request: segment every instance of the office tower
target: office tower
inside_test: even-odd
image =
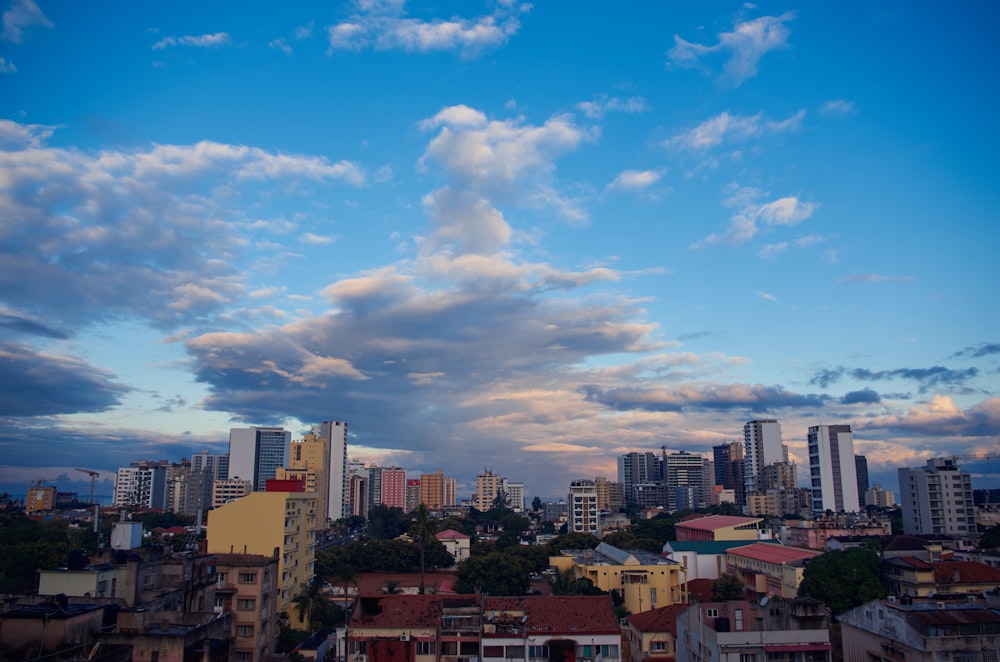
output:
[[[166,510],[168,491],[167,486],[167,472],[165,467],[158,464],[141,461],[127,467],[119,468],[116,475],[114,490],[114,505],[119,506]]]
[[[948,458],[935,458],[927,461],[924,467],[898,469],[900,504],[902,508],[904,533],[912,535],[931,534],[941,534],[968,537],[975,534],[976,528],[971,477],[968,473],[960,470],[955,460]]]
[[[815,513],[821,513],[827,510],[835,512],[857,512],[859,508],[859,500],[857,492],[858,483],[855,469],[853,435],[849,425],[820,425],[810,427],[808,431],[808,444],[810,463],[810,473],[813,498],[812,508]]]
[[[869,487],[869,479],[867,461],[866,456],[862,455],[855,455],[855,468],[857,479],[857,485],[859,500],[859,506],[863,508],[867,503],[865,495]]]
[[[175,482],[179,488],[179,502],[174,509],[175,512],[191,517],[196,517],[212,507],[212,494],[214,479],[209,471],[191,471]]]
[[[656,484],[662,485],[663,478],[661,458],[657,454],[650,452],[630,452],[618,457],[618,482],[623,483],[626,502],[630,504],[637,504],[636,491],[636,485],[650,486]],[[646,493],[650,492],[650,487],[645,487],[641,490]]]
[[[571,482],[568,498],[568,532],[587,533],[598,535],[600,530],[599,521],[599,510],[597,506],[597,495],[594,480],[575,480]]]
[[[726,489],[733,490],[735,504],[740,507],[746,505],[745,490],[745,465],[744,444],[740,442],[729,442],[713,447],[715,484],[719,485]]]
[[[226,454],[211,454],[206,449],[198,453],[191,456],[191,472],[198,472],[207,471],[210,475],[210,481],[219,480],[226,480],[229,475],[229,456]]]
[[[250,481],[252,491],[265,491],[266,480],[275,478],[277,469],[288,466],[291,437],[291,433],[279,427],[253,427],[246,428],[234,428],[230,431],[229,454],[229,477]]]
[[[748,421],[744,426],[744,457],[745,461],[744,484],[745,493],[749,494],[759,490],[758,482],[760,473],[764,466],[777,462],[787,461],[787,448],[783,445],[780,425],[774,418]]]
[[[701,508],[705,506],[711,495],[705,484],[707,459],[701,456],[682,451],[665,456],[665,472],[666,476],[665,485],[666,507],[670,512],[681,510]]]
[[[273,491],[256,491],[209,512],[207,542],[208,553],[240,554],[259,554],[273,558],[277,549],[279,593],[276,597],[277,609],[272,608],[272,612],[288,612],[290,627],[300,630],[309,630],[308,614],[297,609],[294,600],[314,578],[315,530],[320,525],[316,516],[318,497],[316,493]]]

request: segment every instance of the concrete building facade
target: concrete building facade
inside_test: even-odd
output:
[[[812,510],[818,514],[828,510],[835,513],[846,512],[857,512],[860,508],[853,439],[853,434],[848,424],[811,426],[808,431],[808,448],[810,464],[810,478],[813,495]]]

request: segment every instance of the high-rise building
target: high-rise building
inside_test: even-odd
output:
[[[811,426],[808,431],[808,447],[810,462],[810,474],[813,497],[812,511],[819,513],[829,510],[835,512],[857,512],[860,508],[857,490],[858,484],[855,468],[853,434],[848,424]]]
[[[421,502],[421,483],[420,479],[410,479],[408,478],[406,482],[406,504],[404,510],[406,512],[413,512]]]
[[[866,456],[862,455],[854,455],[855,464],[855,468],[857,479],[857,485],[859,500],[859,506],[862,508],[867,505],[866,494],[869,487],[869,476]]]
[[[247,428],[234,428],[230,430],[229,453],[229,477],[251,481],[252,491],[265,491],[266,480],[275,478],[278,467],[288,467],[291,437],[291,433],[279,427],[259,427],[254,426]]]
[[[368,487],[369,479],[367,475],[351,474],[347,478],[348,487],[347,490],[347,505],[348,511],[351,516],[368,517],[370,510],[370,506],[369,491]]]
[[[503,490],[507,496],[507,504],[515,513],[521,513],[525,511],[524,502],[524,483],[513,482],[505,478],[502,483]]]
[[[568,510],[567,531],[572,532],[599,535],[600,528],[599,519],[599,510],[597,504],[597,494],[594,481],[585,479],[571,481],[568,499]]]
[[[885,508],[890,508],[896,505],[895,493],[890,490],[885,490],[880,486],[876,484],[866,491],[865,501],[866,505],[870,505]]]
[[[235,479],[219,480],[213,481],[212,490],[212,507],[217,508],[230,502],[248,495],[251,491],[251,485],[249,480],[243,480]]]
[[[207,541],[208,553],[273,555],[278,550],[278,583],[277,608],[270,612],[288,612],[290,627],[306,631],[309,627],[308,614],[296,608],[294,600],[314,578],[315,530],[319,524],[316,515],[318,494],[303,492],[263,491],[252,493],[209,512]]]
[[[630,452],[618,457],[618,482],[623,483],[626,502],[631,505],[637,503],[635,486],[641,485],[663,484],[662,458],[655,453],[649,452]],[[647,493],[649,490],[644,488]]]
[[[743,442],[728,442],[713,447],[713,453],[715,484],[733,490],[734,502],[740,508],[746,504],[745,491],[745,451]]]
[[[747,495],[760,489],[758,484],[760,473],[765,465],[788,460],[787,447],[783,445],[780,425],[775,419],[760,419],[747,422],[744,426],[744,458],[745,462],[744,481],[744,490]]]
[[[198,453],[191,456],[191,471],[195,472],[208,471],[210,475],[210,481],[227,479],[229,474],[229,456],[226,454],[211,454],[206,449]]]
[[[114,491],[114,505],[153,509],[166,509],[168,496],[167,473],[166,468],[162,465],[140,461],[127,467],[119,468],[116,475]]]
[[[383,467],[381,473],[381,492],[380,503],[390,508],[397,508],[405,510],[406,504],[406,469],[393,466],[391,467]]]
[[[761,479],[760,483],[761,491],[776,490],[781,489],[792,490],[797,489],[798,484],[797,471],[796,465],[793,462],[784,461],[773,463],[765,466],[761,473]]]
[[[455,505],[455,499],[456,483],[455,479],[444,476],[443,471],[440,470],[433,474],[422,474],[419,483],[419,502],[423,504],[431,511],[440,511],[447,506]]]
[[[327,503],[327,517],[332,520],[342,519],[346,514],[345,507],[347,454],[348,432],[348,424],[343,421],[325,421],[313,428],[313,434],[323,440],[328,445],[328,453],[326,469],[328,479],[327,492],[325,496]]]
[[[669,512],[680,510],[701,508],[707,505],[711,498],[711,491],[705,484],[707,459],[702,456],[682,451],[665,456],[665,472],[666,476],[665,485],[666,506]]]
[[[624,487],[622,483],[614,481],[609,481],[605,476],[599,476],[595,478],[595,487],[597,491],[598,501],[598,508],[604,511],[612,513],[619,513],[625,506]]]
[[[904,533],[912,535],[939,534],[967,537],[975,534],[976,528],[971,477],[968,473],[961,471],[956,461],[949,458],[935,458],[927,461],[924,467],[898,469],[900,504],[902,508]]]
[[[476,475],[476,488],[472,500],[472,506],[481,512],[489,511],[493,506],[501,487],[503,478],[489,469],[484,469],[482,472]]]

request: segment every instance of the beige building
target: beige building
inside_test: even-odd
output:
[[[622,550],[605,543],[600,543],[596,549],[576,550],[564,550],[561,556],[550,557],[550,564],[560,573],[571,569],[575,577],[589,579],[595,587],[605,591],[618,590],[624,599],[624,605],[630,612],[635,613],[687,601],[685,581],[682,577],[684,570],[680,564],[664,557],[644,550]]]
[[[308,629],[308,616],[299,614],[293,603],[294,598],[314,579],[315,531],[319,523],[317,516],[317,494],[305,492],[255,492],[209,512],[207,537],[209,553],[237,553],[271,555],[278,553],[278,578],[277,611],[288,612],[290,625],[297,629]]]
[[[773,543],[754,543],[749,545],[735,548],[726,552],[726,574],[734,575],[742,579],[747,590],[756,595],[791,599],[797,597],[798,587],[802,580],[806,561],[820,555],[820,552],[789,547]]]
[[[677,617],[687,610],[688,604],[677,604],[650,610],[626,617],[622,635],[628,640],[629,662],[670,662],[677,659],[677,632],[676,625]]]
[[[230,502],[245,496],[251,492],[251,481],[234,478],[225,480],[217,480],[213,481],[212,492],[212,504],[213,508],[218,508]]]
[[[35,512],[52,510],[55,506],[57,493],[56,487],[51,486],[34,485],[29,488],[25,501],[25,513],[30,514]]]
[[[476,479],[476,490],[473,496],[472,503],[473,507],[482,512],[486,512],[492,508],[501,486],[503,480],[501,476],[492,472],[491,470],[484,470],[483,473],[477,474]]]
[[[230,612],[234,615],[231,634],[233,639],[232,662],[260,662],[273,654],[277,631],[277,610],[274,597],[278,594],[278,557],[253,554],[221,554],[215,554],[216,568],[216,584],[215,601],[216,611]]]
[[[755,517],[745,517],[721,515],[711,515],[694,518],[677,523],[675,527],[677,541],[719,541],[724,540],[733,541],[748,540],[752,541],[758,539],[758,531],[763,519]]]
[[[298,479],[306,481],[305,491],[314,493],[323,497],[317,500],[317,521],[325,524],[329,515],[327,495],[329,491],[329,473],[327,469],[330,462],[330,444],[322,438],[310,433],[305,435],[302,441],[292,441],[290,448],[288,467],[277,470],[276,478]],[[339,519],[342,515],[338,513],[333,519]]]
[[[420,503],[424,504],[429,511],[441,511],[447,506],[455,505],[455,494],[456,486],[455,479],[444,476],[443,471],[440,470],[433,474],[422,474],[419,483]]]

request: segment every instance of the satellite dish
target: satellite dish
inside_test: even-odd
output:
[[[759,601],[759,606],[763,607],[767,605],[769,601],[769,599],[767,596],[763,596]]]

